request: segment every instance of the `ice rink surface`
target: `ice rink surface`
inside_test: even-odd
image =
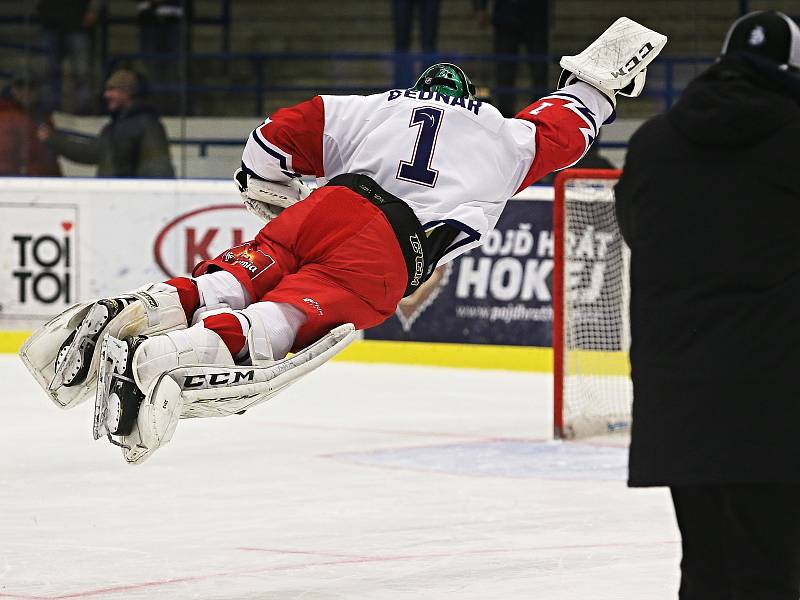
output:
[[[91,438],[91,407],[87,404],[62,412],[41,393],[15,356],[0,356],[0,599],[153,599],[263,600],[406,599],[656,600],[677,598],[680,545],[666,489],[630,490],[625,485],[626,450],[623,446],[550,442],[551,383],[548,375],[336,363],[327,365],[281,395],[241,416],[181,421],[172,442],[139,467],[125,464],[117,447]]]

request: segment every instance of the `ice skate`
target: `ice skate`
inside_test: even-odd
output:
[[[137,382],[135,358],[149,338],[142,336],[135,336],[122,341],[107,334],[102,341],[98,374],[93,433],[95,440],[105,436],[113,444],[122,448],[123,456],[128,463],[135,464],[142,462],[158,448],[170,440],[177,425],[182,404],[180,390],[173,390],[172,394],[160,393],[156,406],[150,394],[146,394]]]
[[[138,335],[152,335],[187,327],[186,317],[175,287],[159,283],[145,286],[139,290],[114,297],[75,305],[54,318],[34,332],[21,348],[20,357],[41,387],[60,408],[71,408],[93,396],[100,353],[99,345],[103,335],[108,334],[120,339]]]
[[[136,298],[128,297],[102,299],[93,304],[80,324],[62,345],[56,358],[54,375],[49,386],[50,391],[55,390],[62,386],[70,387],[84,382],[88,375],[95,348],[104,330],[110,321]]]
[[[133,430],[140,405],[145,396],[138,388],[133,377],[133,357],[136,350],[145,340],[145,336],[136,336],[122,341],[107,334],[102,342],[98,372],[98,382],[95,407],[93,435],[95,440],[105,435],[115,444],[113,436],[127,437]]]

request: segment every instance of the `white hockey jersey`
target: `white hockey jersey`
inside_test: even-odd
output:
[[[413,210],[426,232],[446,222],[460,232],[439,261],[441,265],[480,243],[496,223],[507,201],[518,191],[551,172],[572,165],[580,159],[597,136],[600,125],[613,119],[613,109],[608,99],[592,87],[581,82],[566,87],[530,105],[514,118],[504,118],[495,107],[477,100],[458,99],[436,93],[397,89],[369,96],[322,96],[277,112],[250,135],[243,154],[242,169],[262,179],[278,181],[301,175],[316,175],[321,184],[342,172],[368,175],[390,193],[404,200]]]

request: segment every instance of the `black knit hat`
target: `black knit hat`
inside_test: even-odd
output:
[[[722,49],[722,55],[737,52],[744,52],[757,55],[767,59],[779,65],[786,65],[796,68],[800,68],[800,27],[785,14],[775,11],[760,11],[750,13],[736,20],[728,31]]]

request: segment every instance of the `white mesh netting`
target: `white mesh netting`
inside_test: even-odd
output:
[[[613,190],[616,179],[595,179],[571,178],[566,180],[563,189],[563,298],[553,298],[562,305],[563,334],[560,340],[554,335],[554,351],[563,353],[562,388],[562,420],[561,434],[565,437],[582,437],[623,430],[630,426],[632,387],[629,376],[628,352],[630,341],[628,322],[629,289],[628,284],[629,252],[620,235],[614,211]]]

